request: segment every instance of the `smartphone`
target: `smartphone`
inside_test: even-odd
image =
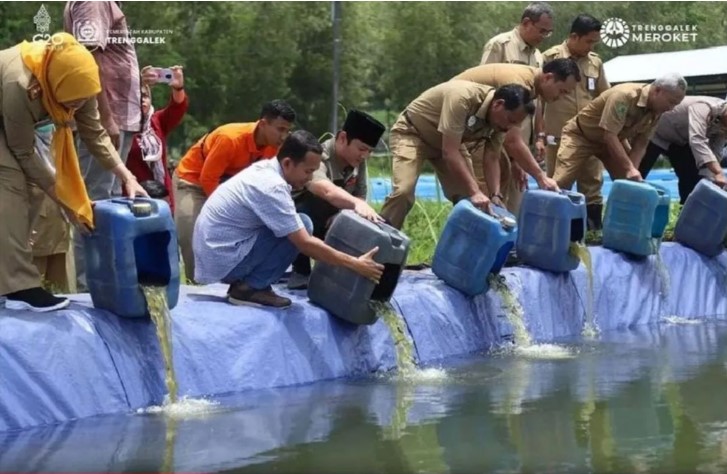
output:
[[[153,70],[156,74],[158,78],[158,83],[168,84],[171,83],[173,76],[172,70],[169,68],[153,68]]]

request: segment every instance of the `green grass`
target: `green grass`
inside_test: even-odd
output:
[[[440,203],[432,201],[417,201],[406,219],[403,231],[411,240],[407,264],[427,263],[431,264],[435,249],[440,235],[452,208],[452,204],[447,201]],[[372,205],[378,211],[381,207],[381,203]]]

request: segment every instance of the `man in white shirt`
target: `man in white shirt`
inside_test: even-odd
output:
[[[274,293],[271,285],[279,280],[299,252],[328,264],[344,266],[378,283],[384,266],[372,260],[378,247],[357,258],[336,250],[312,235],[312,224],[307,215],[297,213],[291,193],[292,189],[301,189],[311,180],[314,172],[320,167],[322,148],[317,139],[307,131],[299,130],[289,135],[281,147],[276,159],[259,161],[222,184],[207,200],[195,225],[193,240],[195,263],[195,281],[202,283],[224,282],[229,284],[228,301],[233,304],[248,304],[282,308],[290,306],[291,301]]]

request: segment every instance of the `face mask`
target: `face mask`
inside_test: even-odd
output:
[[[35,131],[44,134],[54,133],[54,125],[51,123],[36,127]]]

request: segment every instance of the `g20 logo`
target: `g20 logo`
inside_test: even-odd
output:
[[[59,35],[51,35],[47,33],[40,33],[33,36],[32,39],[33,42],[49,42],[53,46],[59,46],[63,44],[63,38]]]

